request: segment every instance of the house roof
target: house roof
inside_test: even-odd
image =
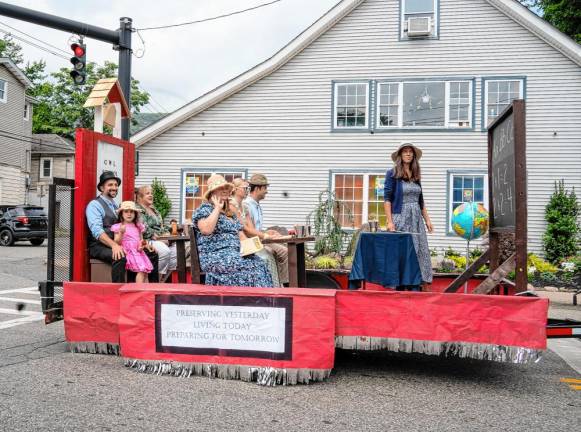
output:
[[[0,57],[0,64],[2,64],[22,83],[25,88],[32,86],[32,82],[28,78],[18,67],[10,58]]]
[[[75,154],[75,143],[67,139],[55,134],[33,134],[32,137],[34,142],[31,147],[31,154],[40,154],[38,153],[47,154],[51,153],[54,154]]]
[[[242,74],[225,83],[185,105],[140,131],[131,137],[131,141],[138,147],[191,117],[207,109],[277,70],[307,47],[365,0],[342,0],[304,31],[271,57]],[[581,67],[581,46],[524,6],[516,0],[486,0],[491,5],[533,33],[566,56]]]

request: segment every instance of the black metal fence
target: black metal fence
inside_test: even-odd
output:
[[[45,314],[47,323],[62,319],[63,305],[63,282],[72,280],[73,264],[74,216],[74,180],[58,178],[54,178],[49,188],[47,267],[47,280],[39,283],[39,288],[41,293],[42,309]]]

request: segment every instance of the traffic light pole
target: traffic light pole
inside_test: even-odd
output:
[[[132,52],[131,45],[132,22],[131,18],[124,17],[120,19],[120,30],[110,30],[88,24],[33,10],[1,2],[0,3],[0,15],[67,32],[78,34],[81,36],[98,40],[112,44],[114,48],[119,51],[119,61],[118,78],[126,101],[131,109],[131,56]],[[129,119],[123,119],[122,128],[122,139],[129,140]]]

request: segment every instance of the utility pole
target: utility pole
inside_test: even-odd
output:
[[[0,1],[0,14],[12,18],[51,28],[80,35],[80,36],[98,40],[112,44],[114,49],[119,51],[118,74],[118,78],[125,98],[130,109],[131,107],[131,56],[132,52],[131,45],[132,19],[127,17],[120,18],[120,28],[117,30],[110,30],[88,24],[33,10],[5,3]],[[129,140],[129,119],[122,119],[122,139]]]

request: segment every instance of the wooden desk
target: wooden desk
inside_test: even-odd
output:
[[[186,260],[185,243],[190,241],[190,235],[178,235],[176,236],[161,236],[156,239],[162,241],[167,241],[171,247],[174,242],[176,245],[176,253],[177,262],[178,282],[181,283],[186,283]]]
[[[306,287],[305,245],[306,242],[314,241],[316,237],[292,237],[284,236],[279,239],[270,238],[262,241],[263,245],[274,244],[287,244],[288,248],[288,263],[289,283],[289,287]]]
[[[269,239],[261,241],[264,244],[288,244],[288,250],[289,287],[306,287],[305,242],[315,241],[315,237],[303,237],[301,238],[285,236],[279,239]],[[179,283],[186,283],[186,264],[185,243],[190,241],[190,235],[184,235],[182,236],[166,236],[158,237],[158,240],[164,241],[168,241],[169,244],[176,243],[177,270]],[[193,258],[195,252],[195,257],[197,257],[197,250],[191,252]],[[192,268],[192,273],[196,270]]]

